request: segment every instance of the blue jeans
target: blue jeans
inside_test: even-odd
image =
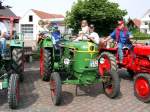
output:
[[[130,50],[132,48],[132,44],[128,44],[118,43],[118,49],[119,59],[122,64],[123,58],[123,47],[125,46],[129,48]]]
[[[4,38],[0,38],[1,46],[0,50],[1,48],[1,54],[3,54],[4,56],[6,49],[6,39]]]

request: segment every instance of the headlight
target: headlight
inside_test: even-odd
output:
[[[67,65],[71,64],[70,63],[70,60],[67,58],[64,59],[64,64]]]
[[[100,62],[99,60],[100,64],[104,64],[105,59],[104,58],[100,58]]]
[[[150,54],[148,57],[149,61],[150,59]]]

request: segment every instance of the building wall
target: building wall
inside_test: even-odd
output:
[[[150,34],[150,12],[148,13],[141,18],[141,22],[142,22],[140,27],[140,31],[144,33]]]
[[[27,35],[24,36],[25,40],[36,40],[36,36],[38,32],[38,26],[39,28],[38,23],[38,22],[40,19],[35,13],[34,14],[32,10],[30,10],[20,19],[19,24],[19,32],[23,32],[23,29],[21,28],[29,26],[28,27],[27,31],[28,30],[30,30],[32,25],[33,25],[33,32],[30,36],[28,32],[28,36],[25,31],[25,34]],[[31,23],[29,20],[29,16],[32,16],[33,17],[33,21]]]

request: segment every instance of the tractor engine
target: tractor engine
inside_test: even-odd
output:
[[[84,41],[81,41],[77,42],[70,42],[64,43],[64,48],[62,60],[61,62],[63,66],[62,67],[63,69],[64,67],[66,71],[71,73],[75,75],[75,77],[79,78],[81,76],[78,74],[86,74],[83,76],[87,77],[85,76],[93,73],[90,72],[95,72],[96,69],[97,71],[98,63],[98,62],[96,58],[98,55],[98,46],[95,44],[90,42]],[[93,80],[91,79],[96,77],[94,75],[93,76],[92,74],[89,80]]]
[[[136,67],[139,72],[146,72],[150,73],[150,46],[146,45],[142,45],[138,44],[139,45],[135,45],[134,50],[134,52],[136,56],[135,62],[136,64],[135,65],[135,69]]]

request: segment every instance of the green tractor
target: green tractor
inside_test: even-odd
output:
[[[76,42],[72,40],[61,39],[59,43],[59,49],[56,49],[53,44],[51,34],[48,34],[50,35],[46,37],[39,42],[40,50],[40,75],[43,81],[44,80],[50,80],[50,87],[51,97],[54,104],[55,105],[59,105],[61,102],[62,84],[71,84],[79,86],[81,85],[83,86],[87,86],[93,84],[102,83],[104,92],[108,97],[113,98],[117,97],[119,95],[120,91],[120,81],[119,76],[118,76],[116,71],[112,69],[109,71],[103,70],[106,71],[102,74],[99,74],[98,70],[99,56],[98,45],[88,41],[80,41]]]
[[[8,99],[9,107],[13,109],[17,108],[17,107],[19,103],[19,82],[22,81],[23,81],[24,63],[24,48],[23,35],[19,34],[16,39],[16,36],[9,40],[6,40],[6,49],[7,55],[6,57],[2,57],[0,54],[0,90],[4,90],[7,89],[8,93]]]

